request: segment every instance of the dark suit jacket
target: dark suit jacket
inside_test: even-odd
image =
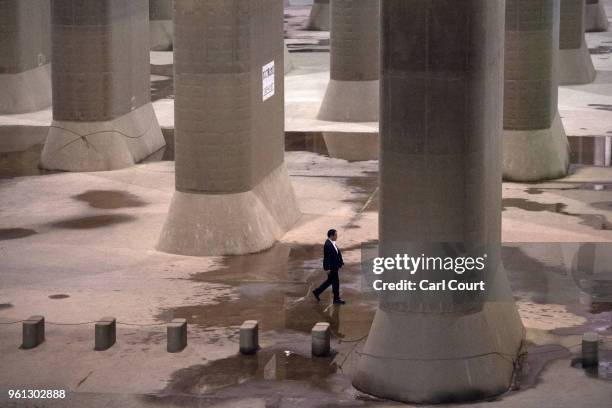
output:
[[[326,271],[337,271],[344,265],[341,253],[339,248],[337,253],[336,250],[330,240],[326,240],[324,246],[323,269]]]

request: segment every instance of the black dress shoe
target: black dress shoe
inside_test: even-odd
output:
[[[347,303],[343,300],[341,299],[337,299],[333,301],[333,304],[345,304]]]
[[[319,293],[318,295],[317,292],[313,290],[312,293],[318,302],[320,301]]]

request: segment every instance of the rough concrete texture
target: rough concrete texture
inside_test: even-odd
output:
[[[330,31],[330,16],[331,12],[330,5],[330,0],[314,0],[306,27],[311,30],[324,31]]]
[[[604,6],[603,2],[599,0],[586,0],[585,19],[585,31],[590,32],[607,31],[609,26],[609,22]]]
[[[425,403],[456,402],[490,397],[508,391],[514,372],[513,360],[517,358],[523,337],[523,328],[498,256],[501,237],[501,221],[498,204],[501,197],[501,145],[503,92],[504,0],[478,0],[456,3],[434,0],[388,0],[382,3],[381,134],[379,247],[381,256],[393,256],[398,251],[408,251],[407,243],[428,244],[437,251],[444,250],[446,243],[460,242],[467,247],[482,246],[489,257],[485,279],[489,280],[487,292],[476,296],[444,292],[434,296],[422,291],[405,295],[385,292],[379,296],[379,304],[352,383],[357,389],[375,396],[406,402]]]
[[[537,181],[564,177],[568,172],[570,159],[569,152],[569,143],[561,119],[557,114],[549,128],[534,130],[504,130],[503,143],[503,177],[509,181]]]
[[[0,5],[0,90],[0,114],[18,113],[38,111],[51,105],[51,76],[50,67],[51,57],[50,34],[50,2],[46,0],[1,0]]]
[[[332,20],[331,37],[330,81],[318,115],[318,119],[330,121],[359,122],[370,122],[378,120],[379,64],[380,20],[380,2],[376,0],[334,0],[331,4],[331,16]]]
[[[328,152],[331,157],[339,158],[350,161],[378,160],[379,154],[379,137],[377,132],[322,132],[323,138]]]
[[[585,30],[585,0],[560,0],[560,32],[559,45],[560,49],[558,66],[559,68],[559,85],[566,85],[588,84],[594,81],[597,73],[596,72],[587,47],[584,34]]]
[[[173,17],[173,0],[149,0],[149,25],[150,49],[156,51],[162,51],[171,50],[173,45],[173,25],[172,21]]]
[[[80,121],[62,121],[54,120],[50,126],[41,156],[40,164],[42,168],[52,170],[75,171],[101,171],[129,167],[139,162],[164,147],[165,141],[159,126],[152,104],[148,103],[114,120],[90,122]]]
[[[270,247],[292,227],[300,215],[284,163],[276,169],[251,190],[244,192],[221,194],[213,194],[176,191],[170,206],[168,217],[161,234],[158,249],[165,252],[194,256],[217,255],[237,255],[258,252]]]
[[[33,350],[20,350],[21,324],[0,327],[0,383],[5,389],[50,387],[67,390],[66,400],[9,401],[6,391],[0,394],[2,407],[161,407],[271,407],[313,408],[344,406],[387,408],[401,405],[369,398],[351,387],[350,381],[364,341],[355,342],[367,335],[377,302],[361,289],[360,244],[378,237],[378,164],[374,162],[348,162],[309,152],[287,152],[287,166],[304,216],[275,248],[249,256],[193,258],[153,251],[174,192],[174,166],[172,162],[145,163],[117,171],[92,173],[65,173],[7,178],[8,161],[0,167],[0,241],[2,248],[2,284],[0,288],[0,322],[12,321],[44,312],[47,322],[47,341]],[[595,312],[576,304],[577,290],[573,278],[543,265],[544,260],[524,248],[507,254],[515,264],[509,274],[533,350],[546,352],[525,363],[526,374],[518,389],[481,405],[492,408],[605,408],[612,396],[611,382],[571,366],[571,360],[578,355],[582,332],[593,327],[610,337],[610,311]],[[612,231],[601,227],[611,216],[612,189],[594,190],[592,184],[612,180],[611,168],[583,167],[566,179],[545,183],[504,183],[503,240],[508,241],[612,241]],[[323,235],[330,226],[338,227],[346,265],[341,275],[343,296],[349,303],[338,308],[328,304],[331,296],[318,303],[308,294],[326,275],[320,268]],[[102,311],[118,318],[118,342],[102,355],[93,351],[92,325],[58,326],[51,322],[87,322],[96,320]],[[260,320],[260,351],[255,359],[238,358],[238,327],[247,319]],[[177,317],[189,321],[189,346],[179,354],[166,353],[166,324]],[[333,356],[311,360],[311,330],[315,322],[330,322]],[[273,379],[265,379],[261,372],[275,355],[279,367]],[[120,323],[159,324],[159,326],[128,326]],[[611,344],[601,344],[609,354]]]
[[[378,122],[379,100],[379,76],[380,4],[379,0],[334,0],[331,4],[331,41],[330,80],[317,117],[319,120],[347,122]],[[378,158],[378,152],[371,149],[371,140],[377,136],[375,133],[372,137],[349,139],[350,133],[343,135],[337,132],[326,133],[325,139],[332,146],[329,150],[333,157],[351,160],[370,160]],[[366,144],[360,146],[361,141]]]
[[[128,2],[86,0],[78,3],[66,0],[53,1],[52,40],[55,62],[52,73],[53,87],[53,124],[50,128],[40,165],[48,169],[75,171],[109,170],[131,165],[163,147],[165,143],[150,103],[150,72],[148,34],[148,0],[140,0]]]
[[[558,82],[555,64],[557,60],[559,44],[558,35],[560,4],[558,0],[507,0],[506,7],[504,114],[503,159],[503,175],[505,179],[517,181],[535,181],[562,177],[567,174],[569,163],[569,147],[566,135],[558,113]]]
[[[249,2],[234,0],[221,3],[200,1],[175,4],[175,80],[176,94],[175,111],[176,193],[158,248],[166,252],[195,255],[236,254],[260,251],[270,247],[300,217],[293,191],[284,168],[284,87],[283,2],[279,0],[260,0]],[[273,64],[274,92],[266,97],[262,86],[262,69]]]

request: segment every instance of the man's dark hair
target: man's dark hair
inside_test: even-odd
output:
[[[327,237],[330,238],[337,232],[335,229],[330,229],[327,233]]]

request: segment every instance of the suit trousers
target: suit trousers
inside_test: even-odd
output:
[[[339,300],[340,298],[339,293],[340,283],[339,279],[338,270],[332,270],[328,272],[328,276],[327,280],[320,285],[315,291],[318,295],[325,291],[329,286],[332,286],[334,300]]]

